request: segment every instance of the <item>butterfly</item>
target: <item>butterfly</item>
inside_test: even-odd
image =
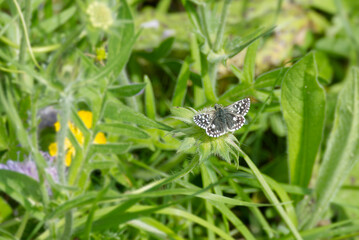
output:
[[[250,105],[250,98],[245,98],[234,103],[228,106],[224,107],[218,104],[215,104],[214,108],[205,109],[200,113],[193,117],[194,122],[200,127],[206,130],[206,134],[211,137],[218,137],[223,135],[230,131],[233,132],[241,128],[245,122],[245,118],[244,117],[247,113],[249,109]]]

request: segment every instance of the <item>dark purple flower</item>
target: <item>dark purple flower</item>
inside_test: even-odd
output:
[[[57,120],[57,115],[58,111],[52,106],[51,106],[43,108],[39,112],[39,114],[38,114],[41,120],[39,127],[40,130],[46,127],[53,127],[55,123]]]

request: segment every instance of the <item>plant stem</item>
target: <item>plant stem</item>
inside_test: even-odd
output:
[[[215,62],[211,63],[213,62],[208,62],[208,74],[211,81],[212,85],[213,92],[215,92],[217,83],[217,77],[218,63]]]
[[[65,90],[65,94],[63,95],[61,100],[60,101],[61,106],[60,113],[60,129],[57,135],[57,145],[58,143],[57,152],[57,161],[56,165],[58,173],[59,179],[60,184],[65,184],[65,141],[68,129],[68,124],[71,106],[71,96],[69,96],[66,92],[68,90]]]
[[[210,37],[207,23],[208,23],[207,15],[205,7],[205,6],[200,5],[202,6],[199,6],[199,13],[202,30],[202,32],[204,35],[208,44],[209,48],[212,49],[213,47],[213,45]]]
[[[71,239],[72,227],[73,221],[72,210],[70,210],[65,213],[65,222],[64,231],[60,239]]]
[[[20,64],[24,64],[25,63],[26,49],[26,42],[25,29],[22,29],[22,34],[20,44],[19,58],[19,62]],[[24,4],[25,4],[24,9],[25,7],[24,13],[24,17],[25,23],[28,23],[24,27],[28,30],[30,24],[31,8],[31,0],[26,0]]]
[[[226,17],[228,13],[228,9],[230,4],[232,0],[225,0],[223,4],[221,16],[219,26],[217,30],[216,38],[214,44],[213,50],[217,53],[222,44],[223,39],[223,35],[225,26]]]
[[[217,100],[217,98],[215,92],[215,84],[216,82],[214,76],[214,70],[216,73],[216,70],[215,69],[211,69],[212,66],[209,65],[211,65],[206,58],[204,54],[201,54],[201,71],[202,83],[205,95],[208,101],[212,102],[216,102]],[[214,66],[213,66],[214,68],[216,67]]]

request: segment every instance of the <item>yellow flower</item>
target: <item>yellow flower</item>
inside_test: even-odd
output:
[[[96,51],[96,60],[100,62],[101,62],[107,59],[107,55],[106,51],[104,47],[99,47],[101,48],[97,48]]]
[[[66,138],[65,141],[65,148],[66,152],[65,161],[66,166],[70,166],[72,159],[72,158],[75,154],[75,149],[73,145],[71,144],[70,140]],[[85,126],[89,129],[92,127],[92,112],[88,111],[84,111],[82,110],[77,113],[83,122]],[[77,140],[80,145],[83,145],[84,141],[84,137],[82,133],[73,123],[69,122],[68,121],[68,125],[70,130],[73,134]],[[106,142],[106,138],[104,134],[105,133],[99,132],[95,137],[94,141],[93,142],[97,144],[105,144]],[[49,146],[49,153],[52,157],[57,155],[57,143],[51,143]],[[60,124],[58,121],[54,124],[57,133],[60,129]]]
[[[95,1],[91,3],[88,7],[86,11],[89,16],[90,21],[93,26],[97,28],[101,28],[105,30],[110,26],[113,24],[113,20],[111,10],[105,3]]]

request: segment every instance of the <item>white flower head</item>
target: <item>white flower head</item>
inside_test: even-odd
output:
[[[95,1],[91,3],[88,7],[86,11],[89,16],[90,21],[93,26],[97,28],[102,28],[102,29],[106,30],[112,25],[114,21],[112,15],[111,8],[110,10],[109,6],[104,3]]]

